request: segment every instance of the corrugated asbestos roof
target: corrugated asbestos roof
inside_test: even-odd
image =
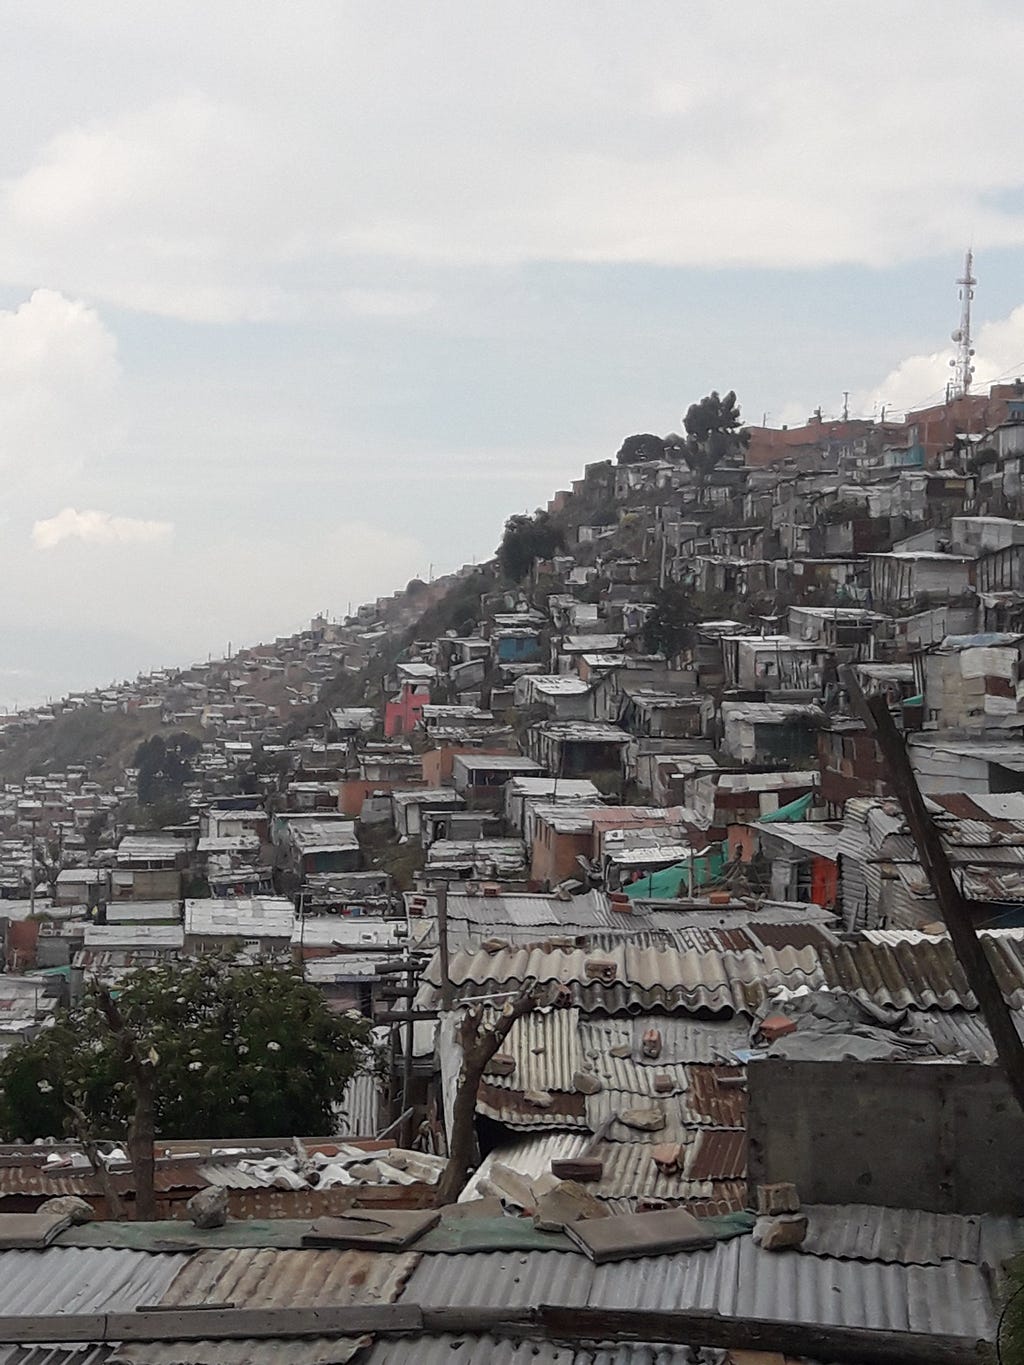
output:
[[[661,990],[678,1002],[677,1007],[717,1011],[756,1010],[772,986],[825,985],[815,949],[765,948],[759,953],[703,952],[639,946],[627,940],[594,952],[585,948],[503,947],[496,951],[462,950],[453,955],[449,973],[455,985],[496,986],[527,981],[572,984],[587,989],[604,963],[614,963],[614,982],[647,991]],[[434,987],[440,986],[439,967],[435,958],[424,977]]]
[[[877,1005],[921,1009],[977,1009],[977,1003],[949,940],[945,937],[893,944],[879,944],[862,940],[822,946],[819,950],[822,974],[829,989],[845,990]],[[1005,936],[984,936],[982,940],[999,984],[1008,1003],[1015,1009],[1024,1008],[1024,943]]]

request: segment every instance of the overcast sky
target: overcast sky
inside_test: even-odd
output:
[[[748,420],[798,421],[817,404],[836,414],[847,388],[855,412],[923,403],[942,394],[963,249],[977,250],[978,381],[1024,370],[1024,173],[1018,144],[1024,10],[1016,3],[809,3],[547,0],[187,3],[3,0],[0,148],[0,556],[0,705],[24,702],[291,631],[308,620],[492,552],[508,513],[532,508],[635,430],[678,430],[684,407],[712,387],[735,387]]]

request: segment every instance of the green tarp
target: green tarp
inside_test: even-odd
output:
[[[646,875],[622,888],[623,892],[632,899],[673,899],[681,895],[686,897],[690,883],[688,868],[691,859],[686,859],[668,868]],[[695,891],[719,877],[725,862],[722,844],[712,846],[708,853],[693,858],[693,874],[692,883]]]
[[[813,794],[809,793],[774,811],[760,817],[758,823],[791,822],[803,821],[812,801]]]

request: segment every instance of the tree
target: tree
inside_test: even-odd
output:
[[[94,985],[80,1005],[58,1016],[53,1027],[8,1053],[0,1063],[0,1130],[5,1140],[71,1136],[84,1140],[126,1140],[140,1132],[139,1150],[152,1146],[152,1134],[169,1138],[239,1138],[330,1131],[333,1105],[340,1102],[351,1077],[371,1064],[370,1022],[359,1016],[332,1014],[319,990],[303,981],[298,971],[267,964],[237,966],[227,957],[207,957],[187,964],[171,963],[132,972],[120,984],[116,1001],[103,985]]]
[[[435,1208],[456,1202],[466,1184],[473,1159],[475,1139],[474,1118],[478,1093],[486,1068],[519,1018],[538,1007],[541,998],[536,990],[529,990],[508,1001],[495,1020],[489,1023],[485,1021],[484,1006],[478,1005],[466,1010],[458,1026],[459,1040],[463,1057],[462,1069],[454,1101],[449,1158],[435,1193]]]
[[[656,435],[645,433],[631,436],[625,439],[617,454],[617,461],[621,466],[644,461],[665,459],[665,441]]]
[[[526,514],[515,514],[507,520],[502,541],[496,552],[500,570],[510,580],[517,583],[522,581],[531,573],[535,559],[549,559],[565,546],[563,531],[545,510],[538,510],[532,517]]]
[[[669,584],[655,595],[654,610],[648,614],[643,626],[643,642],[645,650],[652,653],[663,653],[669,660],[676,655],[689,643],[692,627],[699,618],[692,598],[686,590],[677,584]]]
[[[723,398],[714,391],[698,402],[691,405],[684,418],[685,440],[678,448],[674,443],[680,438],[668,438],[697,477],[698,488],[702,490],[708,476],[726,457],[741,454],[750,442],[750,432],[741,428],[741,419],[735,392],[730,390]]]
[[[201,745],[199,740],[185,732],[177,732],[166,740],[158,733],[139,745],[135,754],[135,766],[138,771],[137,788],[139,803],[146,806],[172,800],[180,794],[184,786],[194,776],[190,760],[199,752]]]

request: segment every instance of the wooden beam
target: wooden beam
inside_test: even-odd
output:
[[[934,1334],[900,1332],[734,1317],[696,1310],[669,1311],[623,1310],[543,1306],[537,1310],[537,1320],[551,1339],[650,1342],[768,1352],[834,1362],[838,1365],[973,1365],[994,1360],[995,1354],[986,1344],[963,1338]],[[425,1326],[430,1324],[431,1312],[424,1311]]]
[[[842,669],[842,679],[855,711],[874,734],[892,786],[911,831],[923,869],[931,885],[953,947],[993,1039],[999,1062],[1020,1108],[1024,1111],[1024,1049],[983,944],[976,931],[971,912],[955,880],[941,838],[920,791],[904,740],[893,721],[884,697],[865,697],[851,667]]]
[[[422,1314],[416,1305],[389,1304],[344,1307],[205,1309],[188,1307],[99,1314],[0,1317],[0,1343],[156,1341],[195,1340],[233,1340],[249,1338],[297,1338],[321,1336],[357,1335],[366,1332],[387,1332],[403,1334],[422,1330]]]
[[[989,1344],[949,1335],[886,1331],[726,1316],[706,1311],[623,1310],[544,1305],[536,1309],[493,1306],[428,1308],[402,1303],[343,1307],[205,1308],[167,1306],[133,1312],[0,1317],[0,1342],[11,1344],[265,1339],[352,1336],[367,1332],[390,1336],[457,1334],[488,1334],[509,1339],[536,1338],[560,1344],[593,1341],[655,1342],[745,1350],[758,1350],[853,1365],[990,1365],[995,1353]]]

